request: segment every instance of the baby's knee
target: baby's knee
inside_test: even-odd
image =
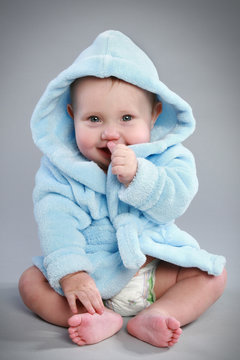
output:
[[[31,266],[31,267],[24,271],[19,280],[18,286],[19,290],[19,292],[24,302],[27,306],[32,301],[32,297],[37,295],[35,295],[35,292],[37,286],[38,288],[40,282],[43,281],[43,276],[39,270],[34,266]]]
[[[217,276],[209,275],[206,273],[204,273],[204,277],[205,276],[207,280],[207,284],[209,287],[209,293],[211,293],[213,294],[215,299],[218,299],[223,293],[226,285],[227,277],[227,273],[225,267],[223,271],[220,275]]]
[[[214,278],[214,285],[216,293],[219,296],[221,296],[225,288],[227,280],[227,272],[225,268],[224,268],[222,273],[220,274],[222,275],[216,276]]]

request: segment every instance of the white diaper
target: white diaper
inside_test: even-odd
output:
[[[139,271],[121,291],[116,295],[110,299],[104,301],[105,306],[122,316],[131,316],[135,315],[139,312],[145,308],[149,306],[156,300],[154,292],[155,276],[155,271],[158,265],[159,261],[157,258],[144,267],[139,270]]]

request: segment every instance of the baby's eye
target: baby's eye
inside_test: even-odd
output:
[[[130,115],[123,115],[122,120],[125,121],[130,121],[132,118],[132,116]]]
[[[99,122],[101,120],[97,117],[99,116],[91,116],[90,115],[89,120],[94,123],[96,122]]]

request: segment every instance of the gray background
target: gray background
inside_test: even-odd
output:
[[[239,238],[237,230],[237,211],[239,200],[239,152],[237,144],[239,136],[239,73],[240,55],[239,42],[240,28],[239,24],[240,2],[232,0],[225,1],[209,0],[147,0],[111,0],[57,0],[0,1],[1,81],[0,159],[1,163],[0,240],[1,326],[1,359],[30,358],[34,354],[34,359],[53,358],[63,359],[67,356],[88,359],[101,358],[105,352],[117,359],[123,356],[127,358],[159,358],[159,354],[169,359],[195,359],[208,355],[210,359],[238,359],[239,343],[238,327],[239,315],[237,299],[240,293],[239,282],[240,269],[239,260]],[[26,267],[31,266],[31,257],[41,253],[37,235],[37,228],[33,217],[32,194],[35,174],[38,168],[41,155],[32,140],[29,123],[33,109],[49,81],[70,64],[94,39],[98,33],[110,29],[120,30],[130,37],[149,54],[158,69],[160,78],[165,84],[191,104],[197,123],[197,130],[184,144],[195,154],[200,185],[199,192],[186,213],[176,222],[179,226],[193,235],[207,251],[225,255],[227,259],[228,283],[225,296],[199,320],[185,329],[183,340],[173,350],[160,350],[130,338],[123,329],[117,336],[97,345],[83,349],[75,348],[66,338],[66,330],[42,322],[25,309],[19,298],[16,286],[19,277]]]

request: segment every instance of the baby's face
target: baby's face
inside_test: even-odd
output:
[[[113,82],[110,78],[102,79],[90,77],[81,80],[75,90],[75,104],[73,113],[71,106],[67,106],[70,114],[74,119],[76,142],[80,152],[88,159],[94,161],[106,172],[111,161],[111,154],[107,146],[109,141],[119,144],[130,145],[149,142],[151,130],[157,117],[156,111],[153,111],[153,102],[147,92],[135,86],[123,81],[119,81]]]

